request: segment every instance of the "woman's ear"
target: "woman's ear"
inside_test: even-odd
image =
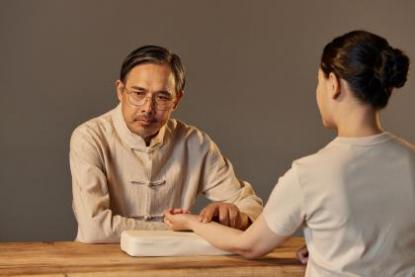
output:
[[[327,90],[329,93],[330,98],[335,99],[336,99],[340,96],[341,92],[341,88],[340,79],[332,72],[331,71],[328,77],[328,82],[326,83],[328,87],[327,86]]]

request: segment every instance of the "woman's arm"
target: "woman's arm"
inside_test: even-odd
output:
[[[185,214],[173,214],[167,211],[165,214],[165,222],[172,230],[191,230],[208,241],[214,246],[223,250],[239,254],[248,258],[253,258],[261,256],[271,251],[283,242],[288,237],[278,235],[270,230],[262,214],[258,218],[246,231],[237,230],[214,222],[206,223],[202,223],[197,215]]]

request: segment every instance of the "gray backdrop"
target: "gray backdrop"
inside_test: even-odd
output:
[[[322,47],[334,37],[352,29],[363,28],[386,37],[392,45],[400,47],[415,60],[415,2],[410,0],[380,1],[359,0],[339,1],[328,0],[308,1],[219,1],[184,1],[54,0],[25,1],[21,0],[0,0],[0,155],[0,241],[35,240],[73,240],[76,226],[71,207],[71,183],[68,162],[68,145],[71,132],[77,125],[114,107],[117,103],[114,86],[122,59],[133,49],[144,44],[159,44],[170,48],[181,55],[187,68],[188,83],[184,99],[174,116],[206,131],[217,143],[225,155],[231,159],[239,176],[251,182],[259,195],[266,200],[278,177],[287,170],[292,160],[316,151],[334,137],[334,133],[322,127],[314,98],[318,65]],[[415,143],[415,131],[413,127],[415,91],[414,68],[412,67],[407,85],[393,96],[382,117],[385,128]]]

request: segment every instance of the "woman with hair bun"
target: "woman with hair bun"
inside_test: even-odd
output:
[[[294,161],[291,168],[278,181],[260,217],[244,232],[213,223],[202,223],[196,215],[166,213],[165,221],[174,230],[191,229],[217,247],[249,257],[261,256],[271,251],[300,227],[304,227],[304,233],[309,253],[306,276],[415,276],[415,146],[383,129],[380,122],[379,113],[387,104],[392,93],[406,83],[409,64],[409,59],[401,50],[391,47],[384,38],[365,31],[353,31],[336,38],[324,47],[318,74],[316,97],[324,127],[336,129],[337,137],[317,153]]]

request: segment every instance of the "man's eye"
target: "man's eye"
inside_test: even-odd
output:
[[[135,96],[140,97],[144,97],[147,95],[145,94],[147,93],[138,91],[134,91],[131,93]]]
[[[170,101],[171,99],[171,97],[167,95],[158,95],[157,98],[158,100],[165,101]]]

